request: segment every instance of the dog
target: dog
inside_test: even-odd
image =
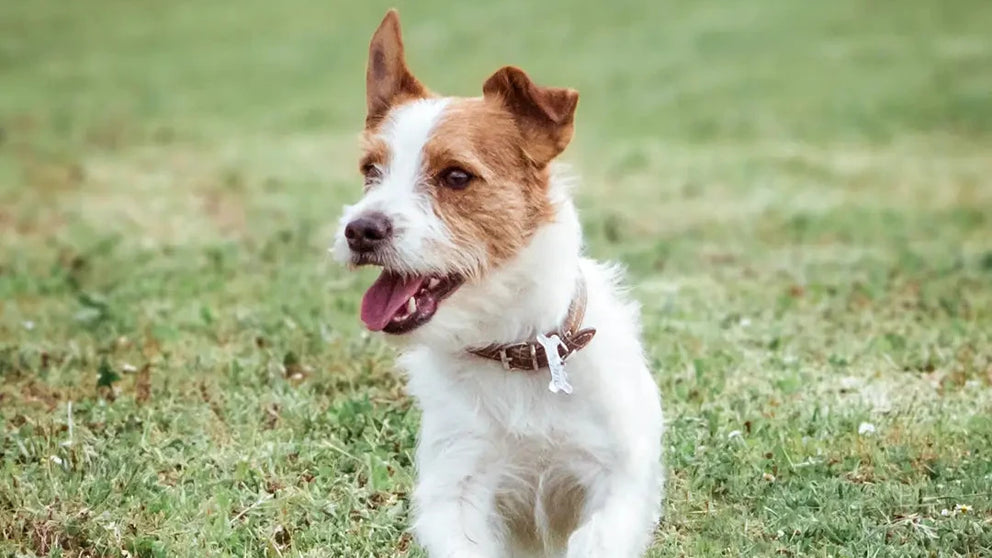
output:
[[[571,141],[578,96],[576,90],[538,86],[518,67],[502,67],[484,82],[480,98],[443,97],[428,90],[407,68],[398,14],[391,9],[371,38],[366,78],[367,114],[361,139],[364,194],[356,204],[345,207],[331,252],[348,266],[378,266],[383,270],[361,299],[361,321],[400,345],[398,363],[408,375],[408,389],[423,411],[416,454],[417,480],[412,496],[412,532],[431,558],[563,557],[568,558],[625,558],[643,555],[659,518],[663,492],[661,453],[663,420],[659,391],[649,371],[641,345],[638,306],[623,294],[618,269],[583,257],[581,227],[571,196],[572,180],[554,160]]]

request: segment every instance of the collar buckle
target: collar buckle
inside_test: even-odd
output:
[[[511,367],[509,359],[507,355],[507,347],[503,346],[498,352],[498,355],[504,369],[504,370],[509,371],[511,370]]]
[[[531,342],[521,342],[519,343],[501,346],[497,352],[500,361],[504,369],[508,371],[512,370],[514,367],[513,357],[509,354],[510,351],[522,351],[530,358],[531,371],[536,371],[540,370],[537,352],[537,346]],[[516,353],[520,356],[520,352]]]

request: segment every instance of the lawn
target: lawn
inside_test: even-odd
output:
[[[540,82],[581,90],[576,139],[564,156],[584,178],[578,194],[590,254],[626,264],[634,296],[643,303],[645,344],[666,405],[667,504],[650,556],[992,556],[992,34],[992,3],[985,0],[836,1],[726,0],[441,3],[401,1],[410,66],[435,91],[474,96],[489,73],[507,62],[523,66]],[[388,5],[337,0],[9,1],[0,8],[0,556],[245,556],[424,557],[405,532],[418,413],[406,395],[390,350],[359,326],[358,301],[374,272],[347,273],[326,255],[341,205],[360,195],[356,138],[364,117],[364,66],[368,38]]]

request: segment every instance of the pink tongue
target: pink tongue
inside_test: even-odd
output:
[[[425,278],[405,278],[397,274],[384,270],[380,276],[367,291],[363,297],[361,309],[361,319],[371,331],[381,331],[397,313],[400,308],[417,292]]]

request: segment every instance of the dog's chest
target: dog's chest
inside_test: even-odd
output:
[[[419,362],[424,366],[435,365],[429,368],[411,367],[409,359],[404,359],[410,376],[409,389],[418,400],[425,414],[450,415],[451,420],[467,425],[490,439],[506,437],[525,439],[533,439],[570,445],[583,445],[588,440],[595,444],[598,431],[602,430],[602,406],[597,404],[595,393],[582,384],[583,371],[570,362],[576,394],[552,393],[549,389],[550,371],[506,371],[491,365],[441,359]]]
[[[596,371],[591,363],[580,356],[567,363],[575,391],[571,394],[549,392],[550,372],[506,371],[475,359],[456,359],[422,348],[404,354],[400,362],[409,374],[408,390],[418,401],[423,413],[423,434],[429,438],[473,438],[491,446],[501,455],[510,455],[520,450],[528,455],[555,448],[601,463],[612,457],[615,441],[609,433],[613,419],[600,397],[603,390],[595,383]]]
[[[617,456],[616,440],[609,432],[611,422],[594,381],[596,371],[586,359],[580,358],[570,361],[568,367],[575,390],[572,394],[550,393],[550,372],[505,371],[490,365],[480,366],[470,360],[452,359],[425,350],[405,354],[401,362],[409,375],[409,390],[422,407],[421,456],[431,464],[435,448],[472,447],[484,469],[480,474],[494,491],[496,510],[520,556],[546,555],[545,551],[562,548],[571,532],[575,529],[587,499],[587,488]]]

